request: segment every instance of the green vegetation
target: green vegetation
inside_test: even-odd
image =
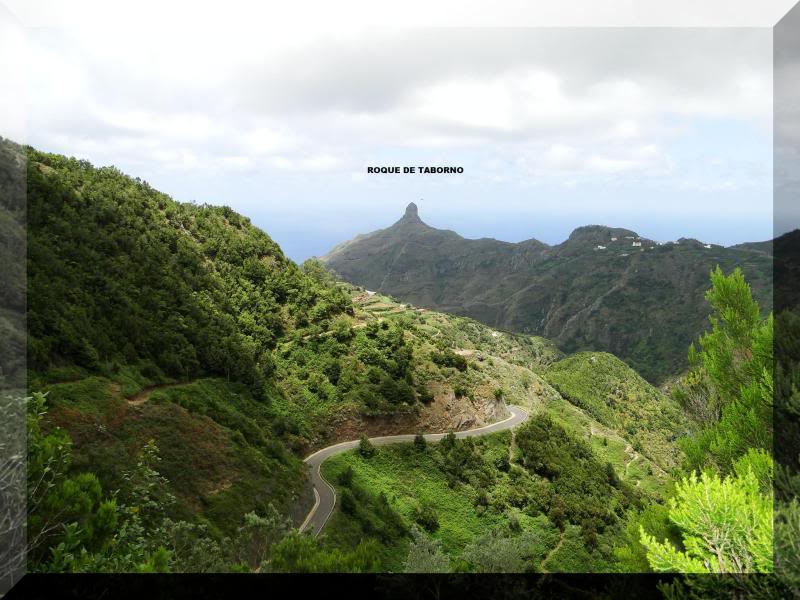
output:
[[[547,399],[542,410],[572,435],[583,440],[588,444],[599,461],[611,464],[619,478],[629,483],[653,499],[661,498],[671,485],[672,476],[649,458],[634,449],[626,436],[630,436],[626,430],[618,431],[601,423],[578,407],[557,394]]]
[[[800,449],[782,448],[789,460],[771,462],[773,427],[796,427],[800,318],[789,312],[765,319],[741,273],[714,270],[708,294],[712,327],[689,352],[690,370],[665,392],[653,387],[617,357],[600,351],[565,356],[545,339],[490,329],[474,320],[419,309],[333,279],[319,262],[295,266],[269,237],[229,208],[181,204],[116,170],[27,149],[29,184],[29,532],[31,569],[36,571],[489,572],[603,571],[788,572],[758,590],[800,589],[780,555],[772,553],[774,496],[775,545],[796,558],[800,515],[795,498],[800,479],[791,467]],[[296,532],[313,501],[303,457],[311,450],[373,430],[385,433],[467,428],[503,417],[505,402],[526,407],[532,417],[515,431],[430,443],[420,434],[411,443],[376,447],[363,434],[357,449],[326,460],[321,473],[337,488],[337,508],[319,540]],[[670,343],[657,350],[636,349],[644,365],[670,354]],[[704,595],[702,584],[678,579],[669,590]],[[774,341],[784,354],[773,356],[773,326],[781,322],[789,334]],[[648,279],[629,275],[627,283],[643,292]],[[741,593],[749,584],[740,578],[723,591]],[[772,424],[773,390],[782,421]],[[623,306],[617,290],[603,298]],[[580,248],[567,245],[559,250],[576,257]],[[642,273],[655,266],[640,260]]]
[[[699,479],[695,473],[676,486],[676,495],[670,499],[669,519],[682,531],[681,545],[685,550],[681,551],[668,541],[660,542],[641,528],[642,542],[647,548],[647,559],[655,571],[675,571],[685,573],[768,573],[773,571],[773,554],[771,477],[767,480],[768,494],[763,493],[763,487],[752,470],[748,469],[743,475],[721,479],[715,474],[703,473]],[[766,459],[771,463],[771,458],[765,454]]]
[[[636,492],[594,458],[589,447],[569,435],[546,415],[536,416],[519,428],[511,461],[511,435],[507,432],[459,440],[449,435],[441,443],[428,445],[402,444],[381,447],[369,460],[354,452],[340,454],[323,463],[323,476],[337,484],[337,492],[343,499],[342,510],[334,514],[326,529],[324,544],[334,548],[347,548],[363,537],[382,543],[381,569],[416,571],[426,564],[440,570],[518,572],[539,570],[557,545],[573,570],[612,570],[614,541],[622,534],[624,512],[640,502]],[[399,527],[392,537],[381,538],[368,518],[378,508],[391,516]],[[356,512],[345,510],[344,497],[356,496]],[[560,546],[562,539],[569,543],[563,551]]]
[[[371,458],[375,453],[375,449],[374,447],[366,436],[362,434],[359,443],[358,450],[362,457],[367,458]]]
[[[772,451],[773,351],[773,319],[771,315],[765,320],[760,319],[758,305],[752,298],[749,287],[738,270],[727,277],[718,269],[712,273],[713,288],[706,295],[715,311],[711,318],[712,330],[700,338],[700,351],[696,352],[693,345],[689,354],[694,370],[683,386],[677,388],[676,396],[704,427],[699,434],[684,441],[688,468],[699,468],[711,462],[724,472],[730,472],[734,461],[752,448]]]
[[[160,471],[167,477],[176,500],[169,510],[176,519],[204,518],[213,531],[231,534],[248,511],[264,511],[270,502],[286,514],[293,514],[305,481],[304,467],[273,432],[275,424],[267,405],[254,398],[248,386],[217,379],[201,379],[192,383],[150,389],[134,404],[122,396],[119,382],[96,376],[71,382],[44,386],[50,407],[47,421],[68,431],[75,444],[72,462],[76,470],[90,470],[111,490],[122,485],[121,472],[135,464],[139,450],[151,438],[160,449],[161,459]]]
[[[383,446],[369,461],[352,452],[337,456],[322,466],[329,480],[346,469],[350,485],[382,493],[382,502],[397,514],[409,534],[386,545],[381,560],[381,569],[448,571],[667,571],[741,574],[773,571],[773,468],[770,454],[772,422],[763,405],[770,396],[772,317],[763,320],[739,271],[727,276],[716,270],[708,297],[714,309],[711,330],[701,338],[701,352],[691,351],[692,370],[673,387],[674,399],[655,389],[615,357],[602,353],[580,353],[539,369],[546,383],[530,370],[528,388],[536,382],[539,393],[530,405],[536,413],[515,431],[513,447],[509,433],[459,440],[450,434],[440,444]],[[772,578],[756,584],[740,577],[714,591],[695,579],[677,580],[664,592],[722,594],[745,590],[773,594],[781,583]],[[340,512],[329,523],[325,543],[332,547],[347,547],[370,532],[359,520]],[[790,553],[797,553],[790,536],[798,531],[796,504],[787,503],[775,529]]]
[[[675,467],[680,461],[680,454],[674,442],[678,435],[688,432],[688,424],[677,403],[644,380],[620,360],[610,354],[582,352],[568,357],[550,366],[544,374],[545,379],[565,398],[586,412],[599,422],[619,433],[630,443],[632,450],[649,458],[661,468],[668,471]]]
[[[731,573],[737,575],[711,585],[704,579],[677,580],[669,590],[674,594],[726,595],[747,593],[775,597],[785,583],[777,578],[745,579],[743,573],[773,573],[773,459],[768,452],[772,445],[772,421],[773,317],[763,319],[740,270],[727,275],[717,268],[711,275],[712,285],[706,296],[714,311],[711,317],[711,330],[700,338],[700,353],[692,347],[689,354],[693,370],[676,388],[675,394],[700,426],[697,432],[681,441],[686,453],[685,466],[689,474],[681,478],[669,500],[668,518],[673,528],[673,540],[660,540],[642,524],[640,528],[640,542],[646,549],[647,561],[653,570],[692,573]]]
[[[30,451],[28,473],[29,516],[28,521],[29,548],[28,569],[35,572],[239,572],[253,571],[356,572],[372,569],[375,563],[373,548],[368,544],[360,544],[351,552],[320,550],[314,539],[292,533],[292,522],[270,503],[259,514],[248,511],[229,535],[219,535],[205,522],[194,523],[170,517],[176,500],[171,491],[170,481],[159,472],[162,461],[158,447],[151,439],[141,449],[132,468],[121,473],[119,488],[112,493],[107,493],[94,473],[83,471],[74,474],[72,439],[58,427],[46,433],[42,426],[46,411],[44,395],[38,393],[28,400],[28,435]]]

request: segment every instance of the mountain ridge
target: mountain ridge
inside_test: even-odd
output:
[[[742,266],[764,311],[771,308],[771,255],[764,251],[764,241],[725,247],[687,238],[662,243],[643,237],[631,229],[598,225],[578,226],[565,241],[551,246],[534,238],[514,243],[485,238],[469,239],[449,230],[433,228],[420,219],[418,205],[410,203],[402,217],[392,225],[339,244],[320,260],[344,280],[425,307],[474,318],[492,327],[544,336],[557,342],[566,353],[584,350],[608,351],[620,357],[655,383],[684,370],[686,340],[695,339],[705,326],[708,309],[703,300],[710,270],[719,263],[725,271]],[[647,316],[650,308],[661,317],[654,320]],[[675,310],[668,315],[670,303]],[[660,332],[651,331],[658,324]]]
[[[682,243],[693,243],[729,249],[759,250],[767,254],[771,253],[773,240],[746,241],[728,245],[720,244],[689,237],[681,237],[674,240],[661,241],[643,236],[634,230],[597,223],[576,226],[563,241],[556,243],[548,243],[533,237],[514,242],[489,236],[483,236],[475,238],[464,236],[453,230],[434,227],[423,221],[419,215],[419,208],[415,202],[410,202],[406,207],[404,215],[390,226],[355,235],[352,239],[343,241],[336,245],[325,255],[311,257],[315,259],[324,260],[341,247],[355,241],[364,239],[400,225],[420,225],[425,229],[445,233],[451,233],[466,241],[491,241],[512,246],[520,246],[533,245],[549,248],[556,248],[570,241],[577,241],[596,232],[605,232],[609,237],[620,236],[629,236],[638,240],[647,241],[660,245]]]

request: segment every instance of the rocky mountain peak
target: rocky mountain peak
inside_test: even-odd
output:
[[[398,222],[398,224],[421,224],[423,223],[419,216],[417,206],[413,201],[406,206],[405,212],[403,216]]]

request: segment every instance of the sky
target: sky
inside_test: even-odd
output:
[[[85,158],[97,165],[113,165],[182,201],[229,205],[270,234],[295,261],[326,253],[337,243],[396,222],[409,202],[415,201],[425,222],[472,238],[489,237],[515,242],[531,238],[559,244],[579,225],[600,224],[631,229],[662,242],[686,236],[724,245],[772,238],[772,29],[654,28],[387,28],[343,26],[335,30],[219,27],[153,28],[127,27],[121,22],[105,26],[32,28],[25,31],[27,110],[25,130],[16,130],[0,119],[0,135],[23,140],[41,149]],[[463,174],[367,175],[368,166],[424,166],[463,166]]]

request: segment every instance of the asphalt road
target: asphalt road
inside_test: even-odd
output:
[[[301,527],[299,531],[310,531],[317,537],[324,527],[334,510],[336,502],[336,495],[333,487],[322,476],[320,470],[321,464],[329,457],[357,447],[360,441],[354,440],[336,444],[317,451],[307,457],[305,461],[311,469],[312,482],[314,487],[315,503]],[[476,429],[454,432],[457,438],[480,436],[495,432],[514,428],[528,418],[528,412],[521,408],[514,406],[508,406],[511,415],[503,420]],[[370,438],[370,442],[377,446],[403,442],[412,442],[416,434],[403,434]],[[428,441],[438,441],[445,437],[447,433],[424,434],[424,438]]]

